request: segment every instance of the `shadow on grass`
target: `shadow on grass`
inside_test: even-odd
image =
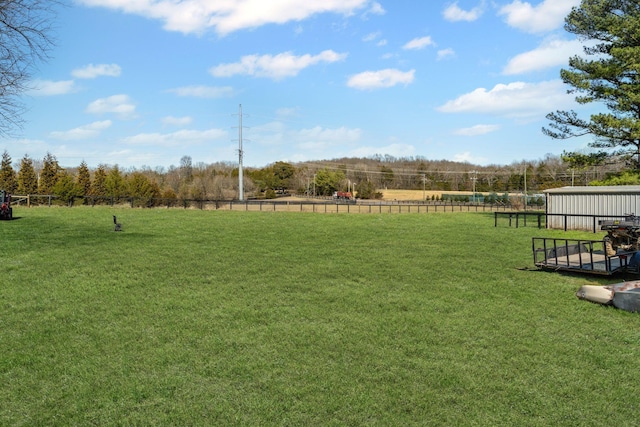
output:
[[[631,272],[619,272],[611,275],[595,274],[584,271],[585,272],[577,271],[555,270],[526,266],[528,267],[521,267],[516,269],[520,271],[535,272],[557,275],[558,277],[587,279],[591,281],[600,283],[602,285],[608,285],[613,283],[617,283],[625,281],[631,281],[640,280],[640,274]]]

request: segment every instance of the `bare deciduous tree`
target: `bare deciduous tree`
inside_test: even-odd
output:
[[[25,90],[29,89],[28,84],[35,66],[40,62],[46,60],[53,44],[51,36],[52,24],[55,14],[55,8],[61,4],[58,0],[1,0],[0,5],[0,135],[8,136],[14,129],[22,127],[23,122],[22,115],[24,107],[19,97]]]

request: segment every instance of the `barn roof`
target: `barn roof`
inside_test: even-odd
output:
[[[619,186],[570,186],[558,188],[544,190],[544,193],[551,194],[624,194],[635,193],[640,194],[640,185],[623,185]]]

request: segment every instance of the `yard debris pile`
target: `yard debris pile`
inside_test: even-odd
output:
[[[640,279],[633,281],[628,281],[604,286],[584,285],[577,291],[576,296],[580,299],[605,305],[612,305],[619,309],[632,312],[640,312]]]

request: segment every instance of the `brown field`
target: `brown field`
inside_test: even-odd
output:
[[[443,193],[450,194],[471,195],[473,192],[453,191],[431,191],[413,190],[391,189],[390,190],[380,189],[376,190],[384,194],[382,200],[389,201],[418,201],[423,200],[426,196],[430,201],[434,195],[440,197]],[[289,200],[301,201],[307,198],[294,196],[288,199]]]
[[[443,193],[448,194],[473,195],[473,192],[457,191],[427,191],[423,192],[422,190],[399,190],[395,189],[393,190],[377,190],[383,193],[383,200],[397,200],[402,201],[423,200],[425,196],[429,199],[431,199],[433,195],[440,197]]]

